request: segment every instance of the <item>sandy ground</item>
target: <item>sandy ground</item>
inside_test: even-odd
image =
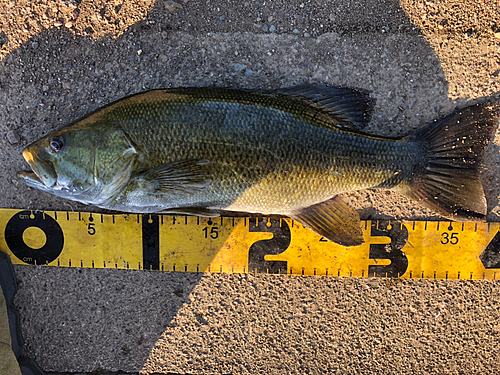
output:
[[[275,88],[310,82],[364,88],[377,100],[372,121],[366,130],[381,135],[402,135],[467,104],[494,97],[500,90],[500,6],[494,1],[417,1],[403,0],[347,1],[180,1],[11,1],[0,1],[0,147],[0,206],[10,208],[85,210],[89,208],[29,189],[17,181],[15,172],[27,168],[20,153],[25,145],[56,128],[125,95],[152,88],[209,85],[254,88]],[[62,269],[15,266],[21,285],[16,303],[21,312],[27,352],[49,373],[107,373],[115,370],[130,373],[220,374],[273,373],[494,373],[500,369],[496,353],[500,342],[500,288],[497,282],[421,281],[230,275],[209,275],[78,269]],[[364,218],[436,218],[434,213],[388,191],[367,191],[349,195]],[[498,135],[486,154],[484,178],[491,222],[499,220],[500,175],[498,171],[500,139]]]

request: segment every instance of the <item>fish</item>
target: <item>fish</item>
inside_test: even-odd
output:
[[[132,95],[109,104],[47,135],[26,147],[22,154],[32,170],[19,172],[18,177],[29,186],[60,197],[114,211],[138,213],[166,213],[215,217],[222,214],[246,213],[289,217],[329,240],[347,247],[361,245],[364,240],[359,214],[341,194],[364,189],[389,189],[412,199],[451,220],[486,220],[487,205],[480,174],[484,152],[494,135],[499,119],[499,103],[485,102],[459,109],[406,136],[395,138],[372,135],[363,130],[369,122],[374,103],[368,92],[350,88],[307,84],[273,90],[258,90],[206,87],[156,89]]]

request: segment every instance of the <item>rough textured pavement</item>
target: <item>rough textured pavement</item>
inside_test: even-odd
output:
[[[491,0],[473,2],[389,0],[289,1],[133,1],[5,1],[0,2],[0,146],[0,203],[1,207],[71,210],[90,210],[83,206],[31,190],[16,180],[16,171],[27,168],[20,154],[24,146],[47,132],[127,94],[153,88],[208,85],[255,88],[274,88],[309,82],[364,88],[378,101],[368,131],[382,135],[402,135],[461,106],[495,96],[500,87],[500,5]],[[494,373],[500,370],[497,353],[500,342],[500,289],[499,282],[361,279],[166,273],[15,266],[21,286],[15,302],[22,315],[27,355],[34,357],[47,373],[166,373],[183,374],[352,373]],[[393,193],[385,191],[368,191],[348,195],[364,218],[437,218],[434,214]],[[487,151],[484,177],[491,221],[499,221],[499,137]]]

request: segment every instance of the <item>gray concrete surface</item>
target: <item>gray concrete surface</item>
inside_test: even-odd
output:
[[[35,2],[21,1],[0,3],[0,145],[0,203],[1,207],[71,210],[92,210],[30,189],[16,180],[16,171],[27,168],[20,154],[24,146],[47,132],[127,94],[160,87],[208,85],[256,88],[274,88],[309,82],[364,88],[377,100],[373,119],[366,130],[381,135],[402,135],[465,104],[496,95],[500,85],[500,10],[496,2],[414,2],[409,0],[339,1],[177,1],[57,1]],[[227,374],[296,373],[494,373],[500,370],[498,360],[500,287],[498,282],[366,280],[327,278],[164,273],[15,266],[21,285],[16,303],[21,312],[27,355],[34,357],[47,373],[124,373]],[[436,218],[435,214],[393,193],[368,191],[348,195],[364,218]],[[488,220],[499,221],[499,140],[497,136],[486,156],[484,177],[489,207]]]

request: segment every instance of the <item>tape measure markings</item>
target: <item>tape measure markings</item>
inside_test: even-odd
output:
[[[358,247],[346,248],[327,241],[289,219],[249,218],[220,217],[216,219],[187,216],[155,215],[100,214],[81,212],[43,212],[0,209],[0,226],[4,226],[4,238],[0,240],[0,250],[12,255],[16,264],[46,264],[55,266],[159,270],[182,272],[246,272],[360,277],[449,278],[496,279],[496,273],[500,271],[500,236],[498,223],[416,222],[364,221],[364,234],[366,243]],[[28,231],[27,228],[39,228],[46,237],[45,244],[36,250],[34,244],[41,239],[29,239],[38,231]]]
[[[149,216],[146,220],[142,219],[142,243],[143,251],[144,269],[160,270],[160,225],[158,216],[149,215]]]

